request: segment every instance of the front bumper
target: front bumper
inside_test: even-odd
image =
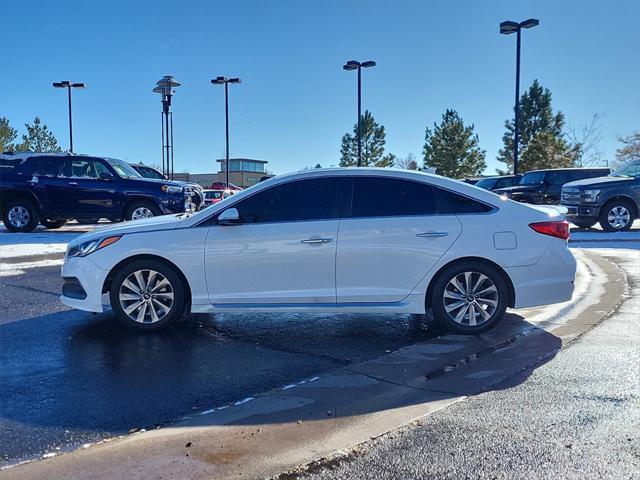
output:
[[[75,298],[83,295],[74,294],[72,291],[68,291],[66,296],[64,289],[60,298],[63,304],[75,309],[100,313],[104,311],[102,300],[102,289],[108,272],[100,268],[88,257],[78,257],[67,259],[63,265],[61,274],[66,283],[72,284],[79,283],[79,288],[75,286],[74,291],[77,292],[81,289],[86,293],[85,298]]]
[[[577,205],[573,205],[561,204],[561,206],[565,207],[567,210],[566,216],[569,221],[573,219],[587,221],[587,220],[595,222],[598,218],[600,214],[601,207],[595,205],[591,206]]]

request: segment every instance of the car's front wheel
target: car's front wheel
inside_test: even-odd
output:
[[[471,261],[463,263],[454,264],[440,273],[436,279],[432,293],[431,303],[435,318],[447,329],[456,333],[469,334],[479,334],[492,328],[502,320],[508,303],[508,287],[501,273],[494,267],[483,262]]]
[[[186,301],[185,290],[182,280],[174,268],[162,262],[154,260],[139,260],[126,265],[116,273],[111,283],[109,295],[112,309],[118,320],[127,326],[141,330],[158,330],[169,326],[177,322],[183,316]]]
[[[631,228],[634,218],[634,209],[630,202],[623,200],[618,200],[607,203],[601,210],[599,220],[601,227],[606,231],[610,232],[627,231]]]
[[[11,232],[30,232],[36,229],[39,222],[39,215],[37,210],[32,202],[26,199],[16,199],[8,202],[2,213],[2,216],[5,227]]]
[[[126,210],[125,215],[125,220],[135,220],[157,216],[161,214],[160,210],[157,206],[152,203],[148,201],[135,201],[129,205]]]

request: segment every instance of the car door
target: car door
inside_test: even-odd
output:
[[[569,178],[569,172],[565,171],[551,171],[546,174],[544,189],[544,194],[541,203],[548,204],[559,204],[560,202],[562,186],[570,181]]]
[[[116,178],[106,165],[96,158],[70,157],[68,161],[68,166],[66,170],[69,189],[69,195],[73,208],[72,214],[80,218],[94,218],[109,217],[115,213]],[[101,178],[102,173],[110,174],[109,178]]]
[[[321,304],[336,303],[335,268],[336,239],[344,195],[344,179],[332,176],[291,181],[274,185],[229,205],[238,210],[241,224],[230,226],[213,223],[208,233],[205,250],[205,263],[207,283],[211,303],[217,306],[239,306]]]
[[[27,182],[32,190],[37,196],[43,208],[46,219],[54,219],[58,217],[64,217],[70,208],[70,200],[68,194],[67,181],[64,175],[65,158],[60,156],[37,156],[29,158],[24,173],[28,177]]]
[[[457,239],[461,231],[461,224],[455,214],[438,214],[436,191],[431,185],[415,181],[384,177],[363,176],[354,178],[350,216],[341,220],[338,236],[336,264],[336,283],[338,303],[379,303],[398,302],[407,297],[420,281]]]

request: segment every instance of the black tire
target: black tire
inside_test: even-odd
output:
[[[91,218],[89,219],[76,219],[76,222],[82,225],[98,224],[96,223],[98,223],[100,219],[98,218]]]
[[[2,213],[2,218],[5,226],[10,232],[25,233],[34,231],[39,224],[40,218],[38,211],[33,202],[28,199],[16,199],[8,202],[5,206]]]
[[[630,201],[624,200],[614,200],[609,202],[602,207],[599,217],[599,222],[604,231],[612,232],[628,231],[631,227],[636,216],[636,211],[634,206]],[[615,211],[619,212],[626,211],[628,214],[628,220],[626,224],[618,222],[613,223],[609,221],[609,215],[614,213]]]
[[[588,229],[592,227],[597,222],[586,221],[588,222],[581,221],[571,220],[571,224],[572,223],[577,227],[581,229]]]
[[[185,286],[181,277],[174,268],[161,261],[153,260],[138,260],[124,266],[116,273],[112,280],[109,293],[111,306],[117,320],[128,327],[144,331],[157,331],[168,327],[178,322],[184,313],[186,302]],[[150,271],[155,271],[168,281],[173,297],[173,302],[168,312],[161,316],[162,310],[155,306],[154,310],[159,319],[155,321],[151,316],[152,312],[147,307],[157,304],[156,300],[149,298],[142,317],[142,323],[130,317],[124,309],[133,305],[135,300],[121,300],[120,293],[135,295],[134,290],[122,285],[129,277],[139,271],[148,272],[142,274],[144,280],[149,281]],[[140,315],[141,308],[132,310],[132,315],[136,316]],[[158,291],[158,296],[163,294],[162,289]],[[165,300],[158,298],[162,303],[166,305]]]
[[[150,216],[156,216],[161,215],[160,209],[153,203],[149,201],[143,200],[136,200],[129,204],[126,209],[125,214],[125,220],[129,221],[132,220],[135,212],[140,209],[144,209],[148,210],[151,214]]]
[[[60,228],[65,225],[68,221],[67,219],[61,219],[57,220],[41,220],[40,222],[45,228],[50,229],[56,229]]]
[[[479,334],[493,328],[502,320],[508,304],[509,290],[506,280],[498,269],[484,262],[478,261],[469,261],[451,265],[438,274],[432,289],[431,304],[435,319],[446,329],[453,332],[463,334]],[[463,300],[448,298],[446,302],[450,302],[445,306],[445,289],[448,295],[456,294],[462,296],[463,292],[457,291],[449,285],[455,278],[463,288],[466,281],[465,272],[471,272],[470,283],[472,287],[481,289],[474,292],[469,292],[469,296]],[[472,323],[467,301],[474,297],[478,298],[470,302],[473,309],[476,326]],[[492,284],[495,289],[495,295],[492,291],[484,293],[484,297],[480,297],[476,294],[488,288]],[[465,302],[459,308],[451,310],[448,314],[446,307],[452,308],[456,302]],[[482,308],[489,316],[486,320],[477,308]],[[462,317],[457,322],[452,316],[458,316],[462,310]],[[484,275],[489,281],[483,279],[479,282],[480,274]],[[496,302],[494,305],[488,302]]]

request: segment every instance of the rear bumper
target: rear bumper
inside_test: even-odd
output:
[[[565,302],[571,299],[573,293],[576,270],[576,261],[564,241],[557,239],[553,239],[544,254],[536,264],[528,266],[505,268],[513,283],[515,294],[515,308],[521,308]]]
[[[108,272],[99,268],[89,257],[67,259],[62,268],[62,276],[67,285],[73,285],[73,289],[63,288],[63,292],[60,298],[63,304],[75,309],[93,312],[103,312],[102,295],[102,288]],[[84,291],[84,298],[77,298],[82,296],[79,292]]]

